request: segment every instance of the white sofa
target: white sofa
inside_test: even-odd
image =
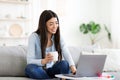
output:
[[[0,49],[0,80],[30,80],[30,78],[27,78],[24,73],[24,70],[26,65],[26,61],[27,47],[23,46],[1,46]],[[79,58],[81,52],[84,51],[90,52],[94,49],[87,47],[89,48],[74,47],[69,47],[69,49],[75,63],[76,65]],[[117,80],[120,78],[120,73],[119,71],[117,72],[113,70],[114,71],[110,70],[113,72],[108,71],[111,73],[115,75],[116,79]],[[32,78],[31,80],[33,80]]]

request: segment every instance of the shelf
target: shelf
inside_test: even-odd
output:
[[[22,45],[27,44],[28,38],[28,34],[30,34],[30,31],[31,27],[30,29],[32,22],[32,0],[0,0],[0,11],[1,9],[0,16],[0,30],[1,28],[0,34],[1,32],[0,37],[0,45]]]
[[[14,1],[4,0],[0,0],[0,3],[8,3],[12,4],[10,3],[17,4],[29,4],[31,2],[25,1]]]
[[[4,18],[0,19],[0,21],[30,21],[30,19],[21,19],[23,18],[19,19],[11,19],[7,18]]]

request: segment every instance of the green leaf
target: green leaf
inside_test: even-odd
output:
[[[104,23],[104,25],[105,29],[108,35],[108,38],[111,42],[111,34],[109,30],[108,29]]]
[[[88,30],[86,24],[81,24],[80,27],[80,31],[84,33],[82,34],[87,34],[88,32]]]
[[[96,24],[92,25],[91,33],[95,34],[99,32],[100,32],[101,29],[99,24]]]
[[[91,31],[91,25],[89,24],[87,24],[87,27],[88,31]]]

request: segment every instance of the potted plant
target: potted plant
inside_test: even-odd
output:
[[[96,35],[101,31],[101,27],[100,24],[93,22],[95,21],[90,21],[90,22],[86,24],[84,23],[83,22],[80,26],[80,32],[82,32],[84,34],[89,34],[90,35],[91,43],[92,44],[94,44],[96,39]],[[104,25],[104,28],[107,33],[108,39],[111,40],[111,34],[107,27]]]

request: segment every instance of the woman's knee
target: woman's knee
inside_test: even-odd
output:
[[[25,69],[25,72],[31,71],[35,71],[33,70],[37,68],[37,65],[33,64],[28,64]]]
[[[69,67],[69,63],[67,61],[63,60],[61,61],[60,62],[61,67],[66,67],[64,66]]]
[[[31,78],[37,79],[41,79],[44,78],[42,79],[48,78],[49,78],[49,77],[43,69],[43,68],[34,64],[28,64],[25,69],[25,72],[26,76],[30,77]]]
[[[60,67],[61,65],[60,69],[60,73],[64,73],[68,74],[70,71],[69,67],[69,63],[67,61],[63,60],[59,63],[61,64]]]
[[[67,61],[63,60],[61,62],[60,60],[58,67],[59,65],[60,71],[61,69],[64,70],[68,70],[69,72],[69,63]]]

